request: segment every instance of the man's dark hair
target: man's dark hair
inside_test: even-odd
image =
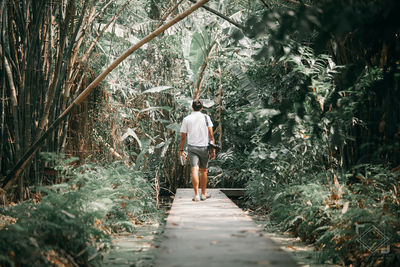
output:
[[[200,100],[196,99],[198,100],[194,100],[192,104],[192,107],[194,111],[199,111],[203,108],[203,104]]]

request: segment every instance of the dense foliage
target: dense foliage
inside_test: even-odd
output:
[[[101,261],[101,252],[111,246],[110,234],[121,232],[134,232],[136,225],[146,222],[156,221],[160,214],[157,208],[154,195],[154,190],[144,178],[142,173],[133,170],[120,163],[116,163],[106,168],[94,165],[85,165],[78,168],[73,168],[68,164],[72,159],[58,161],[58,168],[64,177],[65,182],[53,186],[36,188],[34,199],[7,208],[3,208],[1,213],[9,218],[13,218],[14,224],[2,224],[0,230],[0,263],[4,266],[57,265],[61,264],[72,265],[98,265]]]
[[[349,264],[385,266],[398,264],[399,218],[399,131],[399,58],[399,26],[394,9],[399,7],[397,1],[356,1],[350,5],[331,1],[324,1],[319,5],[294,7],[290,9],[277,9],[255,15],[247,21],[248,31],[234,36],[238,40],[248,37],[263,44],[254,57],[257,61],[242,63],[245,73],[231,72],[235,78],[224,99],[227,112],[225,118],[225,140],[231,149],[219,157],[228,156],[240,162],[240,166],[229,164],[229,172],[238,174],[234,176],[239,185],[246,181],[248,202],[251,208],[266,211],[285,230],[290,230],[305,241],[315,243],[321,252],[321,262],[329,259],[342,264]],[[368,229],[379,229],[380,234],[369,232],[369,242],[383,242],[379,247],[362,247],[360,238]]]

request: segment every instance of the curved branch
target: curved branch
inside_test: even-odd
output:
[[[270,10],[271,10],[271,7],[264,1],[266,0],[261,0],[262,3]]]
[[[210,12],[227,21],[240,29],[245,29],[245,26],[242,25],[234,21],[228,17],[218,11],[211,8],[207,6],[202,6],[202,8],[203,8]],[[194,0],[189,0],[190,2],[195,3],[197,2]]]

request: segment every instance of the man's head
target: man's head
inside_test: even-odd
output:
[[[198,99],[197,99],[193,101],[192,106],[193,110],[196,111],[200,111],[203,107],[203,103]]]

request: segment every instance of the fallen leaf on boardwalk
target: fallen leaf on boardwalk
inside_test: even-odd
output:
[[[287,248],[291,248],[293,250],[297,250],[295,247],[291,246],[286,246]]]
[[[216,245],[220,243],[220,241],[216,240],[212,241],[209,243],[212,245]]]
[[[172,223],[173,226],[178,226],[180,225],[176,223]]]

